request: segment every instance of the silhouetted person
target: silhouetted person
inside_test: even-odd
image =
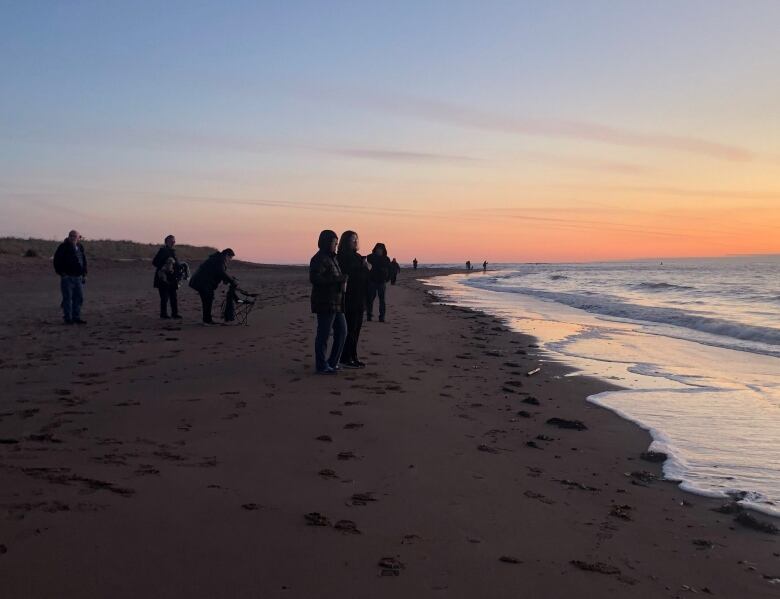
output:
[[[487,261],[484,261],[482,267],[483,265],[483,272],[486,272],[488,263]]]
[[[169,318],[167,308],[168,303],[170,303],[171,311],[171,318],[176,319],[181,318],[178,312],[178,303],[177,298],[178,280],[176,276],[176,270],[179,264],[174,247],[176,243],[176,238],[172,235],[168,235],[164,241],[164,246],[159,249],[152,262],[155,269],[154,283],[153,286],[158,289],[160,298],[160,318],[166,319]],[[167,272],[161,276],[160,271],[164,268],[168,269],[169,260],[173,259],[173,274],[172,278]]]
[[[353,231],[346,231],[341,236],[338,247],[337,258],[341,271],[347,278],[344,306],[344,315],[346,322],[347,334],[340,362],[341,366],[347,368],[361,368],[366,366],[358,357],[357,346],[363,322],[368,287],[368,279],[371,267],[366,258],[359,254],[359,241],[357,233]]]
[[[400,272],[401,267],[394,257],[391,263],[391,276],[390,281],[392,285],[396,284],[397,277]]]
[[[318,241],[319,250],[310,260],[309,278],[312,285],[311,300],[311,311],[317,315],[317,330],[315,340],[315,365],[317,374],[336,374],[347,334],[347,327],[344,313],[344,295],[348,278],[340,269],[336,256],[338,237],[332,230],[325,230],[320,233]],[[325,356],[331,331],[334,338],[329,358],[326,360]]]
[[[80,241],[81,237],[78,231],[72,229],[64,241],[57,247],[53,259],[53,266],[55,271],[60,277],[60,286],[62,298],[61,304],[65,324],[87,324],[81,317],[81,310],[83,303],[83,286],[86,282],[87,270],[87,259],[83,246]]]
[[[469,272],[472,268],[472,266],[470,260],[467,260],[466,263],[466,267]]]
[[[384,323],[386,314],[386,303],[385,298],[386,288],[386,284],[390,279],[391,262],[387,254],[386,246],[382,243],[377,243],[372,252],[367,259],[372,268],[369,274],[368,286],[367,303],[366,307],[367,313],[367,320],[371,321],[373,317],[373,302],[377,295],[379,296],[379,321]]]
[[[412,263],[413,265],[413,269],[416,270],[417,270],[418,266],[418,262],[416,258],[414,258]]]
[[[215,291],[220,283],[238,285],[237,280],[227,273],[227,266],[235,255],[232,249],[228,248],[212,254],[200,265],[188,284],[199,293],[202,304],[202,319],[204,324],[214,324],[212,317],[212,308]]]

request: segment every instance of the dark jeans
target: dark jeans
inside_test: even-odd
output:
[[[363,311],[362,308],[359,310],[347,310],[344,315],[346,320],[347,334],[346,339],[341,357],[341,362],[352,362],[358,360],[357,347],[359,337],[363,322]]]
[[[80,319],[81,308],[83,303],[82,276],[61,276],[61,288],[62,300],[61,304],[64,320],[67,322]]]
[[[203,322],[212,322],[212,316],[211,316],[214,297],[214,290],[208,289],[199,289],[198,292],[200,296],[202,304],[202,316]]]
[[[385,293],[386,287],[386,283],[369,282],[368,286],[367,307],[367,313],[369,320],[373,315],[373,306],[374,300],[377,295],[379,296],[379,317],[384,319],[386,312]]]
[[[170,302],[171,312],[172,316],[178,316],[177,288],[173,287],[166,287],[160,286],[158,289],[160,297],[160,316],[167,316],[167,306]]]
[[[347,326],[345,317],[343,313],[328,312],[330,313],[317,313],[317,328],[315,342],[315,357],[316,369],[319,371],[325,370],[326,365],[335,368],[340,360],[344,346],[347,330]],[[333,333],[333,342],[329,358],[326,360],[325,356],[330,335],[332,329]]]

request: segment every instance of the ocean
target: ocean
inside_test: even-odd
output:
[[[688,491],[710,496],[733,498],[747,507],[780,517],[780,256],[745,257],[572,264],[492,264],[489,271],[436,277],[427,281],[441,301],[487,312],[504,320],[513,329],[536,336],[549,357],[625,388],[592,396],[588,400],[612,410],[648,430],[654,439],[651,449],[668,453],[663,474]]]

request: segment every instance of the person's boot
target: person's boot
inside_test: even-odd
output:
[[[169,317],[167,313],[161,313],[160,316],[161,319],[169,319]]]

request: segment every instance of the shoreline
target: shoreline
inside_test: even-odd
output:
[[[312,374],[311,349],[313,329],[302,268],[235,270],[242,284],[261,293],[248,327],[199,327],[194,294],[182,293],[185,320],[179,327],[156,320],[149,268],[103,266],[91,275],[85,312],[90,324],[78,332],[56,326],[56,288],[32,268],[4,274],[0,294],[7,303],[27,297],[27,311],[13,324],[0,351],[0,382],[14,393],[0,401],[0,438],[17,442],[0,444],[0,532],[0,571],[11,597],[103,597],[177,597],[485,596],[514,597],[523,592],[549,598],[588,590],[597,597],[677,597],[694,589],[722,596],[773,597],[780,560],[779,536],[750,529],[713,510],[723,502],[692,495],[658,478],[661,465],[640,460],[651,436],[612,411],[587,403],[586,396],[615,387],[548,359],[532,337],[510,331],[497,319],[468,309],[439,305],[419,279],[434,272],[403,270],[397,286],[388,288],[388,324],[367,323],[361,343],[369,368],[323,379]],[[331,525],[309,527],[304,516],[316,511]],[[553,417],[585,427],[564,428],[548,423]]]

